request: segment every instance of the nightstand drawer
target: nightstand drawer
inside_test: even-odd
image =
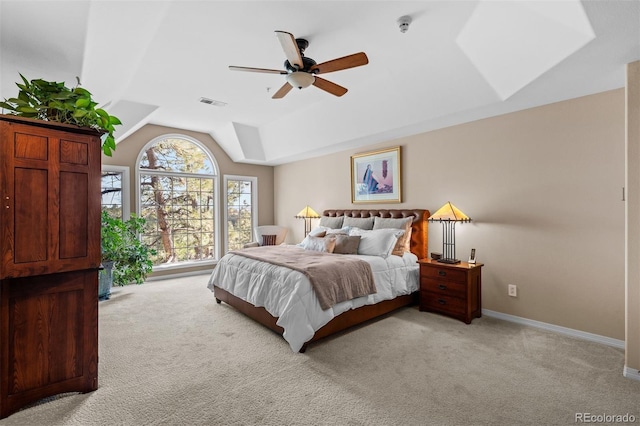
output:
[[[455,281],[463,283],[466,283],[467,279],[467,271],[458,269],[454,269],[433,267],[428,267],[422,266],[420,269],[420,274],[422,278],[445,279],[448,281]]]
[[[427,310],[438,311],[446,313],[462,315],[466,315],[467,305],[466,300],[430,292],[426,292],[420,291],[420,306],[426,308]]]
[[[455,282],[441,279],[427,278],[422,277],[420,290],[424,291],[428,291],[442,295],[462,298],[466,298],[467,288],[466,283]]]

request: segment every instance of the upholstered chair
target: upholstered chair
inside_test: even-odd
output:
[[[244,245],[244,248],[261,246],[268,245],[279,245],[284,243],[288,230],[288,228],[282,226],[274,225],[265,225],[256,227],[255,232],[255,240],[252,242]]]

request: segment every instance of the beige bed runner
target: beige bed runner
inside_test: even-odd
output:
[[[376,293],[376,289],[373,275],[370,265],[365,261],[342,255],[318,252],[290,246],[263,246],[231,251],[230,253],[288,268],[298,271],[307,276],[323,310],[327,309],[340,302],[367,295]]]

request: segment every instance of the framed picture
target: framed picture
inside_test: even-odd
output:
[[[364,153],[351,156],[351,183],[352,203],[397,203],[401,202],[401,149],[399,146],[392,148]]]

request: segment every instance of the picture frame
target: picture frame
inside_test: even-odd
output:
[[[400,203],[402,198],[401,174],[401,146],[379,150],[358,154],[351,156],[351,185],[352,203]]]

